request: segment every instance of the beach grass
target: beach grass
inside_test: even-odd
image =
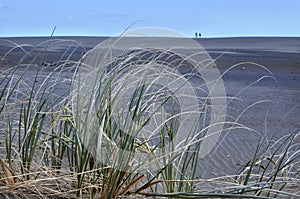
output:
[[[16,50],[21,50],[24,54],[17,64],[0,72],[0,196],[23,198],[106,198],[127,197],[214,198],[250,198],[299,197],[299,160],[300,152],[296,150],[298,145],[295,141],[299,134],[299,128],[279,140],[265,144],[258,142],[252,158],[243,164],[235,175],[206,178],[202,178],[198,168],[202,161],[200,157],[202,140],[205,140],[205,133],[210,126],[205,126],[206,117],[202,109],[196,113],[198,118],[186,137],[178,143],[171,142],[179,132],[178,121],[182,113],[175,112],[176,100],[170,95],[162,99],[153,112],[149,114],[151,95],[155,96],[163,91],[159,89],[149,93],[152,82],[146,84],[143,78],[133,84],[122,78],[128,63],[113,59],[116,66],[105,72],[97,71],[92,74],[78,72],[86,67],[84,60],[72,60],[72,53],[81,48],[85,51],[79,43],[73,42],[73,46],[61,55],[61,60],[47,64],[49,45],[66,41],[50,40],[40,45],[27,49],[26,45],[15,45],[1,57],[0,68],[4,65],[5,58]],[[153,135],[154,141],[138,135],[149,122],[166,105],[171,106],[171,114],[169,118],[161,118],[162,124]],[[128,97],[128,109],[119,114],[113,112],[123,98],[122,91],[129,88],[124,86],[134,86],[132,95]],[[235,122],[224,122],[227,126],[224,130],[235,128],[247,128]],[[149,76],[137,69],[127,72],[133,75]],[[81,87],[86,80],[95,86]],[[37,48],[45,48],[38,54],[33,54]],[[84,95],[91,88],[93,95]],[[137,153],[142,154],[139,159],[135,158]],[[160,150],[153,157],[153,151]],[[159,77],[164,75],[157,71]],[[136,57],[141,54],[130,55]],[[169,100],[175,103],[170,105]]]

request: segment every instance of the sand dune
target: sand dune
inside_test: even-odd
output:
[[[232,174],[245,162],[247,162],[252,156],[259,138],[262,134],[267,144],[292,132],[300,123],[300,38],[229,38],[207,39],[196,39],[208,52],[213,59],[222,74],[228,99],[227,120],[240,123],[256,131],[238,130],[227,131],[222,134],[220,140],[220,145],[215,150],[209,160],[207,173],[203,175],[208,177],[221,175]],[[49,63],[54,63],[61,58],[61,52],[65,51],[67,46],[74,44],[74,51],[76,44],[75,40],[82,46],[78,48],[70,59],[77,60],[87,51],[106,39],[105,37],[56,37],[53,39],[65,39],[69,41],[59,44],[61,47],[54,46],[50,46],[46,56]],[[4,55],[14,44],[6,40],[12,41],[17,44],[29,44],[35,46],[45,41],[50,38],[44,37],[29,37],[27,38],[0,38],[0,54],[2,61],[0,71],[15,65],[25,53],[19,50],[10,52],[4,59]],[[253,85],[250,84],[267,75],[275,78],[266,78]],[[249,62],[260,64],[266,67],[270,72]],[[227,71],[231,66],[243,62],[247,63],[239,65]],[[36,60],[36,65],[41,64],[40,60]],[[251,107],[241,115],[240,115],[247,107]],[[202,162],[206,162],[209,158],[205,158]],[[32,47],[24,46],[25,50]],[[240,99],[232,99],[233,96]],[[37,51],[34,53],[41,53]]]

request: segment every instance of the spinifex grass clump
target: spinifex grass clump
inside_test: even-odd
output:
[[[210,98],[218,83],[205,80],[202,73],[188,66],[204,52],[193,52],[190,57],[178,52],[190,49],[180,49],[142,48],[112,51],[105,49],[95,56],[92,51],[82,57],[85,49],[75,42],[56,40],[50,40],[34,48],[20,46],[16,45],[1,57],[0,67],[4,66],[8,70],[1,71],[0,78],[0,169],[0,193],[11,197],[34,196],[44,198],[109,198],[121,196],[147,196],[191,198],[196,197],[211,197],[262,198],[278,196],[297,196],[291,187],[299,183],[299,152],[296,141],[299,129],[272,145],[264,145],[257,143],[257,150],[252,159],[243,166],[236,176],[229,176],[212,179],[201,179],[204,167],[202,160],[204,154],[203,147],[205,138],[219,134],[218,130],[209,135],[209,129],[215,129],[226,122],[210,123],[211,120],[226,117],[221,114],[214,118],[212,104],[217,103],[219,110],[223,109],[221,101]],[[8,68],[3,62],[11,57],[17,48],[25,51],[19,62]],[[204,71],[211,66],[212,60],[207,57],[201,63]],[[65,52],[52,51],[62,43],[69,46]],[[228,129],[240,127],[247,128],[235,123],[228,123]],[[197,91],[191,92],[191,87]]]
[[[1,160],[5,159],[7,163],[2,162],[2,166],[4,173],[2,173],[3,181],[9,184],[12,184],[11,178],[13,174],[19,177],[13,177],[15,183],[28,182],[28,191],[31,190],[30,184],[35,185],[41,177],[45,179],[53,177],[61,172],[65,174],[73,170],[75,150],[78,143],[73,141],[76,135],[73,132],[72,120],[69,119],[70,113],[68,106],[70,99],[71,84],[75,69],[74,64],[78,62],[72,61],[72,56],[75,51],[81,51],[81,56],[85,51],[75,42],[56,40],[51,40],[34,47],[30,47],[24,48],[15,44],[8,53],[2,55],[1,69],[7,69],[1,72],[1,84],[0,97],[1,107],[0,111],[1,121],[1,140],[3,145],[1,147]],[[57,45],[60,43],[69,45],[68,49],[57,57],[56,52],[46,49],[51,45]],[[4,61],[17,58],[19,61],[14,60],[9,62],[18,62],[14,65],[7,67]],[[19,57],[13,52],[21,49],[25,51],[23,57]],[[50,64],[44,64],[50,57],[55,60]],[[63,172],[59,169],[64,167]]]
[[[115,171],[108,173],[117,176],[126,171],[129,180],[136,182],[141,181],[136,187],[136,193],[150,187],[153,191],[169,192],[190,191],[194,189],[193,182],[189,179],[195,179],[196,175],[200,175],[197,169],[201,156],[204,157],[216,140],[212,140],[212,144],[206,140],[219,134],[223,125],[225,103],[224,88],[216,70],[205,51],[196,52],[194,48],[189,49],[183,45],[194,45],[193,43],[181,38],[173,39],[159,39],[145,48],[146,40],[135,38],[137,42],[131,38],[118,38],[104,42],[87,54],[83,59],[74,87],[75,95],[73,103],[74,119],[79,135],[85,144],[104,167],[108,167]],[[113,184],[105,183],[103,189],[109,198],[124,192],[118,184],[126,185],[126,179],[115,177]],[[173,42],[180,45],[174,49],[168,45]],[[200,85],[190,84],[192,79],[197,80]],[[203,116],[208,109],[212,112],[206,113],[207,117]],[[194,92],[197,87],[198,97]],[[135,46],[130,48],[132,41]],[[155,181],[163,178],[165,181]],[[167,181],[173,179],[179,182]],[[206,120],[210,117],[211,123]],[[205,79],[200,75],[206,75]],[[106,182],[105,175],[103,181]]]

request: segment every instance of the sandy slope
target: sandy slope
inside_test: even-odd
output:
[[[272,143],[276,140],[292,132],[300,123],[300,38],[221,38],[219,39],[199,39],[197,40],[210,54],[223,76],[226,92],[228,98],[227,121],[232,121],[240,123],[254,130],[252,132],[245,130],[233,130],[222,133],[220,140],[220,144],[210,156],[203,159],[203,164],[199,168],[209,159],[207,170],[202,177],[208,177],[234,173],[241,165],[249,160],[253,154],[257,142],[262,134],[265,143]],[[61,58],[61,52],[71,45],[74,47],[70,49],[75,51],[70,59],[76,60],[80,59],[84,52],[93,47],[105,39],[96,37],[61,37],[57,39],[66,39],[70,40],[56,45],[48,46],[48,51],[45,60],[35,60],[33,64],[37,66],[44,62],[50,63],[54,63]],[[2,71],[18,63],[18,62],[24,54],[23,50],[18,49],[9,54],[4,58],[5,53],[9,51],[14,44],[6,40],[8,39],[16,44],[26,44],[37,45],[49,38],[0,38],[0,55],[2,59],[0,71]],[[273,78],[265,78],[252,86],[251,83],[266,75],[275,77]],[[263,65],[268,68],[269,72],[266,70],[249,63],[248,62],[252,62]],[[247,63],[239,65],[227,71],[231,66],[243,62]],[[76,48],[79,42],[83,46]],[[45,49],[45,44],[40,48],[40,50]],[[25,50],[32,47],[24,46]],[[69,58],[66,54],[63,59]],[[41,51],[36,51],[33,53],[41,53]]]

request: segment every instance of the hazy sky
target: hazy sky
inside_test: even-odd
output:
[[[184,33],[188,36],[193,37],[195,32],[201,32],[203,37],[242,36],[300,36],[300,0],[193,0],[150,0],[146,1],[140,0],[0,0],[0,36],[35,36],[50,35],[52,31],[53,27],[57,27],[54,35],[81,35],[104,36],[115,35],[123,31],[134,22],[133,28],[142,27],[159,27],[171,29]]]

